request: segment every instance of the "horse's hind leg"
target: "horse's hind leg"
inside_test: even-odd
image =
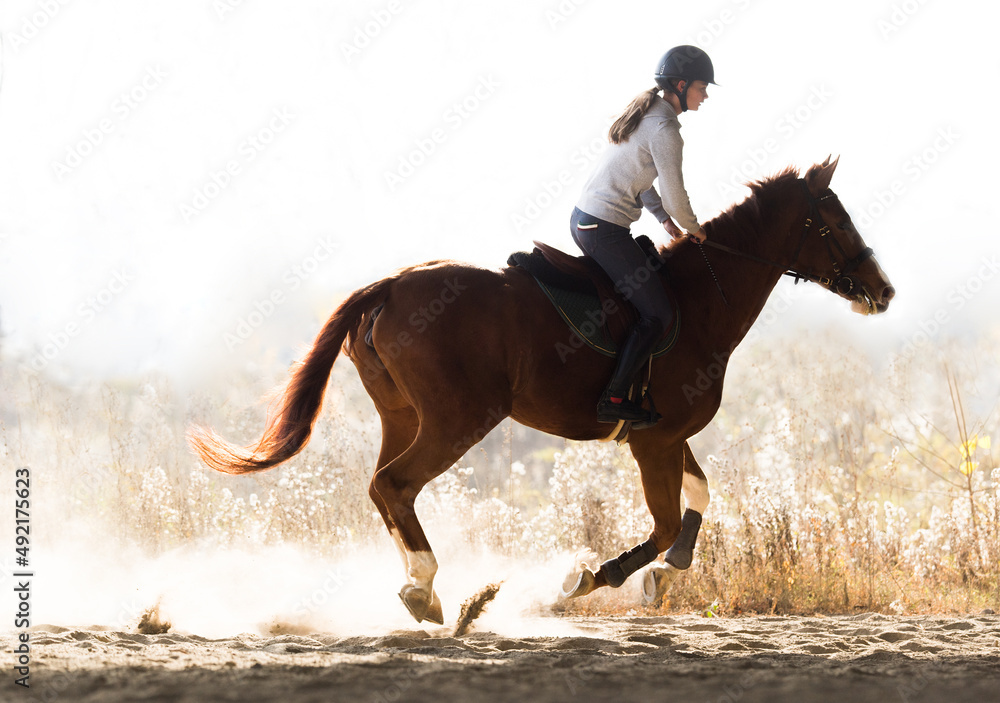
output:
[[[414,444],[420,428],[419,418],[415,408],[407,402],[381,360],[370,346],[361,341],[352,348],[351,355],[365,386],[377,409],[382,424],[382,440],[376,467],[369,485],[369,496],[379,512],[400,554],[404,570],[410,578],[412,587],[419,581],[426,587],[427,602],[414,608],[404,596],[404,603],[417,620],[428,619],[435,622],[442,622],[439,602],[434,602],[431,579],[420,575],[428,573],[427,564],[404,541],[401,514],[406,512],[405,504],[400,502],[386,479],[392,473],[400,469],[389,469],[389,473],[382,473]],[[411,601],[417,599],[420,591],[409,595]],[[408,509],[412,515],[412,503]]]
[[[445,471],[464,454],[467,444],[455,439],[463,435],[452,426],[443,432],[422,423],[414,441],[397,457],[375,472],[372,481],[372,487],[385,509],[386,522],[403,555],[408,581],[399,593],[404,604],[418,622],[426,620],[440,624],[444,623],[441,605],[433,589],[433,583],[437,570],[437,562],[414,510],[414,502],[420,490],[431,480]]]
[[[408,581],[400,593],[403,603],[418,622],[425,620],[443,625],[443,615],[440,602],[433,590],[433,578],[438,568],[418,522],[416,527],[427,549],[414,548],[412,544],[420,544],[412,540],[405,541],[402,535],[412,533],[414,528],[403,524],[406,516],[411,515],[415,518],[412,500],[408,503],[404,497],[405,492],[395,491],[391,475],[405,473],[404,462],[396,462],[414,443],[419,431],[419,421],[415,411],[411,406],[390,411],[377,405],[382,422],[382,442],[376,468],[369,486],[369,496],[377,508],[399,552]],[[414,492],[414,497],[423,485],[425,481]]]
[[[395,530],[385,502],[376,487],[375,476],[380,470],[403,453],[413,442],[417,434],[419,424],[415,410],[409,406],[393,410],[389,410],[376,403],[380,415],[382,427],[382,441],[375,472],[369,485],[369,495],[379,512],[399,552],[403,562],[404,570],[408,569],[407,554],[397,529]]]

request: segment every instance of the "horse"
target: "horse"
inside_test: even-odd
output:
[[[608,439],[609,425],[597,422],[595,407],[616,360],[571,342],[569,331],[530,274],[517,267],[490,270],[445,259],[405,268],[353,292],[333,312],[276,401],[259,442],[246,448],[233,445],[208,428],[192,425],[187,439],[205,465],[227,474],[243,474],[268,469],[292,458],[308,442],[334,361],[341,351],[353,362],[381,420],[381,445],[368,492],[402,558],[406,579],[399,596],[415,620],[443,624],[441,603],[433,587],[438,564],[413,507],[421,488],[448,469],[505,417],[558,437],[581,441]],[[708,482],[687,441],[709,424],[720,406],[727,363],[784,273],[815,282],[850,302],[853,310],[865,314],[883,313],[896,292],[829,185],[839,161],[828,158],[802,175],[793,167],[749,185],[752,194],[704,224],[706,243],[678,239],[658,249],[664,266],[645,275],[666,276],[675,293],[682,324],[673,349],[650,363],[647,395],[663,418],[651,426],[632,430],[625,439],[639,467],[645,502],[654,522],[648,540],[593,570],[580,564],[561,587],[564,598],[580,597],[605,586],[616,587],[646,565],[641,588],[646,602],[654,602],[690,564],[701,519],[709,502]]]

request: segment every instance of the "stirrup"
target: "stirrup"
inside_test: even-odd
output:
[[[658,413],[645,409],[627,398],[623,398],[621,403],[611,403],[609,391],[605,391],[597,406],[597,418],[600,423],[616,423],[622,420],[635,423],[643,423],[645,427],[656,423],[661,417]]]
[[[644,420],[636,421],[632,423],[631,429],[636,430],[641,430],[655,425],[662,419],[662,415],[652,408],[648,413],[648,418]]]

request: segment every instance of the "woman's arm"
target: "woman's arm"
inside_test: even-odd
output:
[[[673,221],[663,208],[661,198],[653,187],[639,195],[643,204],[661,223],[668,234],[673,238],[678,239],[687,236],[695,241],[702,242],[706,239],[704,228],[700,227],[696,233],[687,234],[680,229]]]
[[[679,133],[674,129],[667,127],[661,131],[650,147],[660,186],[662,206],[666,213],[671,217],[689,234],[695,236],[700,232],[701,228],[697,218],[693,212],[684,183],[682,171],[682,159],[683,141]]]

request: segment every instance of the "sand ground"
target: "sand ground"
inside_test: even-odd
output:
[[[212,640],[188,633],[148,635],[95,628],[35,627],[31,630],[30,691],[14,686],[11,671],[0,689],[0,700],[100,702],[126,700],[185,701],[218,700],[302,702],[307,701],[580,701],[836,701],[840,703],[931,701],[982,703],[1000,701],[1000,617],[992,614],[962,617],[900,617],[864,613],[855,616],[705,618],[697,615],[609,618],[558,618],[576,634],[557,637],[512,637],[480,630],[455,638],[448,628],[423,627],[377,635],[337,636],[320,634],[268,636],[245,634]],[[3,650],[11,652],[13,637],[3,637]]]

